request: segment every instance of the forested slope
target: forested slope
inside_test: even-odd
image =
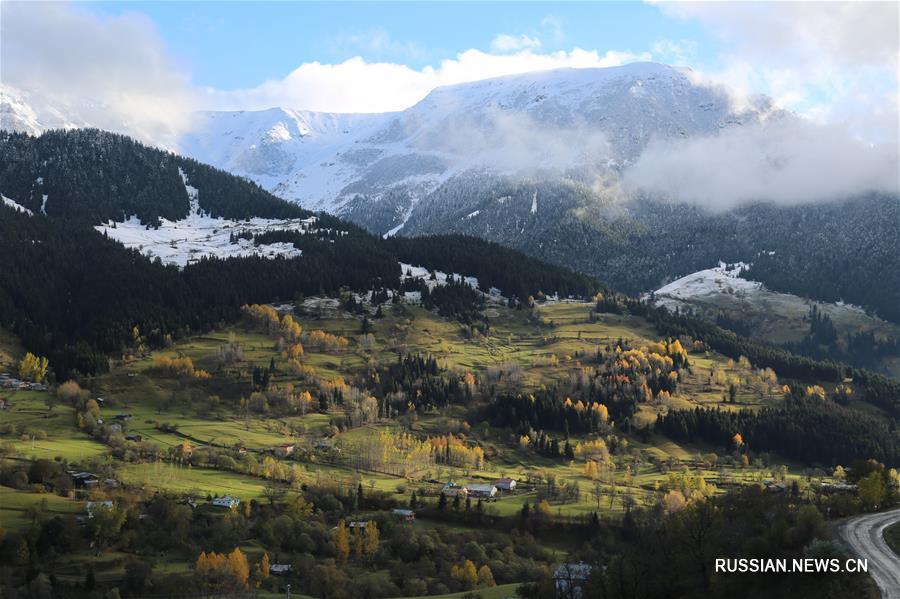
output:
[[[218,323],[237,318],[241,304],[293,299],[302,295],[335,294],[345,287],[358,291],[380,288],[399,289],[400,261],[479,277],[480,284],[524,296],[540,292],[588,296],[597,290],[591,279],[486,242],[460,237],[388,241],[328,215],[317,215],[321,231],[293,237],[303,256],[291,259],[250,257],[202,260],[181,270],[152,260],[97,233],[93,227],[98,221],[136,215],[149,227],[160,218],[179,219],[186,214],[190,203],[180,169],[197,191],[200,208],[226,218],[297,218],[313,214],[274,197],[252,183],[204,165],[144,146],[122,136],[91,130],[50,132],[38,138],[4,133],[0,145],[1,193],[31,211],[31,215],[0,204],[0,325],[19,335],[29,350],[48,356],[58,373],[103,371],[108,357],[124,349],[136,325],[151,344],[163,344],[168,338],[206,330]]]

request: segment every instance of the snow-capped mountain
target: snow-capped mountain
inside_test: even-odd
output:
[[[276,194],[307,206],[330,208],[322,199],[337,196],[341,189],[339,182],[343,179],[331,163],[362,135],[379,127],[390,115],[320,113],[282,108],[273,108],[261,111],[203,112],[197,114],[192,131],[181,139],[180,148],[182,152],[199,160],[252,179]]]
[[[653,63],[636,63],[618,67],[558,70],[520,74],[435,89],[419,103],[402,112],[379,114],[335,114],[280,108],[258,111],[202,112],[195,115],[192,130],[177,141],[178,152],[255,181],[274,194],[308,208],[345,216],[379,233],[434,231],[436,226],[467,232],[503,228],[507,222],[487,222],[488,217],[505,219],[504,210],[492,210],[481,204],[494,201],[499,184],[558,184],[590,190],[614,188],[623,169],[637,158],[652,139],[677,139],[707,134],[784,115],[764,97],[736,108],[726,90],[697,82],[691,71]],[[102,121],[85,120],[83,107],[54,106],[18,90],[4,87],[0,93],[1,128],[37,133],[50,128],[103,127]],[[537,190],[524,191],[527,212]],[[579,203],[563,202],[560,211],[577,207]],[[449,196],[464,197],[464,201],[447,202]],[[103,107],[87,106],[88,116]]]
[[[64,108],[42,100],[37,96],[3,84],[0,88],[0,129],[37,135],[48,129],[71,129],[81,127],[93,126],[91,123],[76,117]]]
[[[598,175],[613,176],[637,158],[652,138],[669,139],[711,134],[728,127],[758,122],[782,114],[764,97],[738,110],[725,90],[696,83],[690,71],[650,62],[602,69],[569,69],[521,74],[439,88],[416,105],[399,113],[368,115],[339,115],[280,109],[257,111],[201,113],[196,129],[181,140],[181,150],[188,155],[252,179],[278,195],[310,208],[344,215],[380,233],[396,231],[410,219],[416,220],[417,206],[443,185],[458,185],[473,178],[500,175],[520,180],[577,180],[594,184]]]

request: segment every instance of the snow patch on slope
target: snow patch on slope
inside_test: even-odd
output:
[[[401,272],[401,280],[412,279],[420,279],[425,283],[429,290],[431,290],[438,286],[442,286],[447,284],[448,274],[441,271],[429,271],[426,267],[417,266],[400,262]],[[469,286],[477,290],[479,287],[478,277],[464,276],[458,273],[452,273],[451,276],[456,280],[462,279]],[[431,272],[435,272],[435,280],[431,279]]]
[[[1,198],[4,205],[18,212],[26,214],[29,216],[33,216],[33,212],[30,210],[19,204],[10,198],[0,195],[0,199]]]
[[[761,283],[744,279],[739,276],[750,266],[742,262],[730,265],[720,262],[718,266],[696,272],[676,280],[655,291],[656,304],[675,308],[680,302],[715,296],[724,293],[740,296],[755,292],[763,288]]]
[[[232,242],[232,235],[262,233],[268,231],[296,231],[304,233],[315,232],[316,217],[282,220],[276,219],[254,218],[238,221],[212,217],[202,211],[198,202],[198,190],[189,185],[185,174],[180,172],[190,199],[190,209],[187,217],[176,222],[162,218],[159,228],[149,228],[134,216],[123,222],[110,222],[95,226],[97,231],[121,243],[127,248],[134,249],[151,258],[158,258],[165,263],[182,267],[208,257],[223,258],[257,256],[268,258],[284,257],[291,258],[302,256],[302,252],[289,243],[282,242],[257,246],[251,239],[236,238]]]

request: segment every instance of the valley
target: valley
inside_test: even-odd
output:
[[[530,395],[553,386],[579,397],[576,375],[592,368],[595,352],[632,347],[648,352],[659,344],[655,328],[642,317],[597,313],[593,302],[543,301],[528,309],[509,309],[500,302],[485,309],[491,332],[473,337],[468,328],[399,299],[379,307],[363,299],[363,315],[345,311],[347,296],[340,302],[306,301],[272,308],[246,310],[242,324],[184,339],[167,348],[149,351],[139,337],[108,373],[85,380],[91,390],[65,396],[31,391],[4,392],[4,426],[0,439],[4,457],[0,526],[12,531],[84,513],[85,501],[113,501],[123,528],[105,542],[104,560],[90,560],[97,581],[114,580],[135,555],[169,578],[166,588],[192,583],[194,555],[187,551],[138,549],[129,538],[142,538],[142,520],[162,521],[161,502],[194,499],[196,516],[216,513],[203,505],[218,497],[235,497],[249,528],[235,537],[252,564],[264,555],[281,564],[290,542],[276,533],[261,534],[260,522],[307,500],[315,511],[303,528],[319,543],[331,543],[327,528],[345,519],[376,522],[383,535],[432,534],[446,542],[484,543],[483,531],[516,528],[529,504],[543,533],[532,558],[551,565],[555,556],[578,551],[577,535],[566,540],[554,533],[599,517],[606,527],[629,511],[663,505],[677,511],[683,502],[719,496],[731,489],[798,489],[802,496],[828,497],[823,489],[840,481],[829,471],[744,448],[674,442],[651,431],[657,414],[700,407],[755,411],[784,403],[783,379],[685,340],[690,368],[679,373],[677,391],[638,401],[635,412],[620,422],[609,416],[598,418],[594,432],[526,429],[492,420],[487,399],[501,388]],[[86,489],[70,486],[67,494],[29,491],[13,482],[22,460],[44,460],[115,482]],[[356,385],[397,375],[398,357],[434,360],[435,375],[399,380],[398,392],[369,398]],[[441,502],[446,483],[492,485],[506,476],[519,484],[495,499]],[[302,555],[289,559],[298,590],[316,584],[319,568]],[[440,389],[449,380],[467,387],[445,404],[435,395],[419,397],[418,388]],[[511,588],[536,574],[494,569],[493,581]],[[466,584],[440,573],[424,578],[430,593]],[[63,581],[82,558],[77,551],[56,564]],[[394,524],[391,509],[413,509],[414,524]],[[446,461],[440,444],[450,439],[459,455]],[[382,580],[380,593],[400,594],[407,589]],[[353,584],[375,584],[364,567]],[[391,561],[392,550],[383,549],[375,559]],[[22,351],[10,346],[11,369]]]
[[[82,597],[307,596],[318,597],[561,597],[560,583],[586,597],[683,597],[878,596],[876,581],[864,574],[751,578],[712,570],[713,558],[725,555],[850,558],[850,549],[838,542],[841,519],[881,510],[900,501],[897,293],[897,199],[889,193],[785,205],[762,201],[719,209],[661,198],[619,196],[629,168],[658,140],[721,134],[794,119],[761,97],[736,112],[723,91],[698,85],[688,71],[637,63],[624,67],[530,73],[435,89],[418,104],[397,114],[346,115],[282,109],[205,113],[190,158],[90,127],[36,131],[37,113],[14,121],[29,131],[0,134],[0,595]]]

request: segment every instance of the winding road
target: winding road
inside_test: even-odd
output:
[[[900,521],[900,508],[887,512],[866,515],[848,520],[837,530],[840,536],[859,556],[868,560],[868,571],[880,589],[883,599],[900,599],[900,559],[884,541],[883,532],[890,525]]]

